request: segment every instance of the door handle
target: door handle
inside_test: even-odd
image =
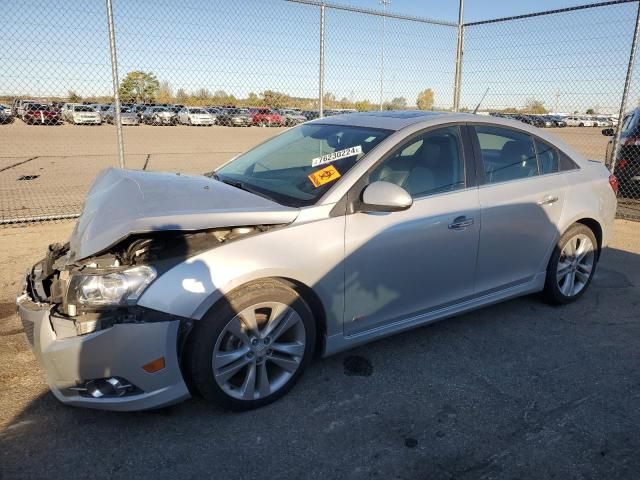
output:
[[[538,205],[544,206],[545,205],[550,205],[558,201],[558,197],[556,196],[548,195],[538,202]]]
[[[459,216],[454,219],[453,222],[448,225],[448,228],[452,230],[463,230],[470,226],[474,224],[474,219],[463,216]]]

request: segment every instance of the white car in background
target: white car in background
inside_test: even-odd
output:
[[[195,125],[203,125],[210,126],[214,125],[216,118],[215,116],[208,112],[203,108],[195,107],[183,107],[178,113],[178,121],[180,124]]]
[[[564,120],[568,126],[573,127],[591,127],[595,126],[594,121],[590,118],[578,116],[567,116]]]
[[[81,124],[87,124],[100,125],[102,122],[101,116],[93,106],[89,105],[68,103],[63,105],[61,112],[62,112],[62,119],[65,121],[76,125]]]
[[[603,116],[599,116],[594,118],[595,125],[593,126],[614,126],[614,124],[611,118]]]

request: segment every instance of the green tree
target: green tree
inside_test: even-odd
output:
[[[74,90],[69,90],[67,96],[68,101],[71,103],[78,103],[82,101],[82,97],[77,94]]]
[[[594,109],[592,108],[588,108],[585,113],[588,115],[592,115],[596,113]]]
[[[245,102],[248,106],[256,106],[260,103],[260,99],[258,95],[254,92],[250,92]]]
[[[159,82],[155,76],[151,73],[139,71],[132,71],[127,74],[120,84],[119,92],[123,102],[128,103],[149,103],[155,101],[160,87]]]
[[[177,90],[176,95],[176,102],[179,104],[185,104],[189,101],[189,96],[187,92],[182,88],[181,88]]]
[[[159,86],[158,94],[157,95],[157,99],[158,103],[169,104],[173,102],[173,92],[170,83],[167,81],[162,81]]]
[[[524,112],[528,113],[537,114],[545,114],[549,111],[544,107],[544,102],[534,99],[528,99],[525,105]]]
[[[417,97],[416,103],[419,110],[432,110],[434,103],[434,91],[430,88],[420,92]]]
[[[405,109],[407,106],[407,102],[406,98],[402,97],[395,97],[389,102],[384,102],[386,103],[382,106],[386,110],[398,110]]]
[[[285,107],[289,104],[290,100],[289,96],[283,93],[271,90],[267,90],[262,93],[262,103],[266,106],[273,108],[281,108]]]
[[[329,92],[326,92],[323,97],[323,107],[326,109],[332,109],[337,107],[337,101],[336,97],[333,93]]]
[[[208,89],[204,88],[200,88],[194,92],[192,96],[193,99],[193,103],[202,106],[209,104],[212,97],[211,93]]]
[[[372,106],[369,100],[362,100],[364,101],[359,101],[355,102],[355,109],[361,112],[364,111],[368,111],[372,110]]]

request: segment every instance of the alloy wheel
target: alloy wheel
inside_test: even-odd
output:
[[[562,250],[558,261],[556,279],[557,277],[558,287],[563,295],[570,297],[577,295],[584,289],[590,278],[594,267],[595,259],[594,245],[589,237],[583,234],[579,234],[569,239]]]
[[[306,349],[305,340],[305,328],[301,316],[292,308],[280,302],[265,302],[250,306],[239,313],[224,327],[217,340],[212,354],[212,364],[215,381],[229,396],[241,400],[253,400],[265,398],[282,388],[298,370]]]

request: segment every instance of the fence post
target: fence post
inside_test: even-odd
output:
[[[461,84],[461,75],[463,51],[464,33],[464,0],[459,0],[459,7],[458,30],[455,68],[454,88],[453,109],[456,113],[459,109],[460,94]]]
[[[319,72],[319,118],[323,118],[324,114],[324,83],[325,51],[325,7],[324,2],[320,6],[320,39]]]
[[[640,2],[638,2],[637,7],[635,27],[631,47],[628,66],[625,81],[620,107],[618,119],[618,123],[612,149],[611,148],[612,158],[604,160],[610,162],[610,171],[614,171],[619,151],[619,146],[623,120],[627,105],[628,94],[633,73],[633,69],[636,56],[638,38],[640,27]]]
[[[117,65],[116,46],[113,16],[112,0],[106,0],[107,15],[108,23],[110,49],[111,65],[114,100],[114,119],[116,126],[118,148],[119,164],[120,168],[125,168],[124,143],[123,138],[121,118],[121,105],[119,91],[119,79]]]
[[[384,48],[385,35],[386,23],[386,9],[391,0],[380,0],[380,2],[383,6],[382,30],[381,33],[381,47],[380,70],[380,103],[379,110],[382,111],[383,109],[384,85],[384,57],[385,53]]]

